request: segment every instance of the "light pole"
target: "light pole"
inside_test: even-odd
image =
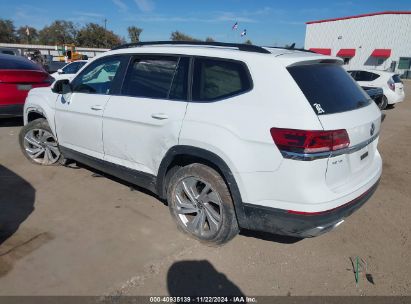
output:
[[[105,18],[104,21],[104,33],[105,47],[107,47],[107,26],[106,28],[107,24],[107,18]]]

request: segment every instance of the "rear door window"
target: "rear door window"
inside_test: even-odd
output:
[[[304,94],[310,104],[317,115],[331,114],[353,110],[369,105],[372,101],[370,97],[361,89],[355,81],[341,66],[334,64],[314,64],[310,65],[304,65],[289,67],[288,70]]]
[[[195,58],[192,94],[193,101],[208,102],[230,97],[249,91],[252,87],[252,85],[248,70],[244,64],[237,61],[213,59],[209,58]]]
[[[128,96],[151,98],[167,99],[170,91],[172,82],[177,69],[179,57],[147,56],[136,56],[131,63],[125,77],[121,94]]]
[[[370,81],[372,81],[377,79],[381,76],[375,73],[369,73],[371,74],[370,77]]]

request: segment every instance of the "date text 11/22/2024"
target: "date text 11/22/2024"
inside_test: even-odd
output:
[[[160,297],[150,297],[150,303],[258,303],[255,297],[235,296],[231,297],[223,296],[216,297],[210,296],[197,296],[193,297],[187,296],[181,296],[177,297],[169,296],[164,296]]]

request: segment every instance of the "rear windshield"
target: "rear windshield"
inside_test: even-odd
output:
[[[304,94],[317,115],[324,115],[348,111],[360,108],[369,105],[372,101],[370,97],[360,88],[354,80],[341,66],[334,64],[312,64],[308,65],[304,65],[289,67],[288,70]]]
[[[396,83],[402,83],[402,82],[399,75],[397,74],[396,74],[392,76],[393,81]]]
[[[22,70],[40,70],[41,72],[42,68],[39,65],[25,58],[20,56],[16,56],[6,55],[0,54],[0,69]]]

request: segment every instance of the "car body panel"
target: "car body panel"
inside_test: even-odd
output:
[[[187,102],[179,101],[165,101],[160,99],[156,99],[122,96],[112,96],[108,101],[104,111],[103,137],[105,154],[104,159],[111,162],[150,174],[157,175],[160,164],[165,155],[170,148],[177,145],[183,119],[186,112]]]

